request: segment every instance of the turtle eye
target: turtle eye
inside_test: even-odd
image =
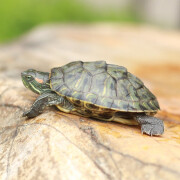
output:
[[[31,80],[32,78],[32,76],[26,76],[27,81],[28,80]]]

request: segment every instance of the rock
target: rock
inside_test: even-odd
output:
[[[39,27],[34,30],[20,39],[0,47],[0,161],[0,179],[62,179],[66,180],[75,179],[94,179],[132,180],[136,179],[143,180],[165,179],[178,180],[180,176],[180,89],[179,76],[180,78],[180,36],[178,33],[142,26],[126,26],[102,24],[98,25],[94,24],[85,26],[55,25]],[[165,122],[165,133],[159,137],[151,137],[146,135],[142,135],[138,126],[128,126],[112,122],[105,122],[63,113],[52,107],[45,110],[42,114],[35,118],[28,120],[21,117],[24,110],[29,108],[37,96],[25,88],[21,81],[20,72],[29,68],[34,68],[43,71],[48,71],[55,66],[60,66],[71,61],[80,59],[87,61],[104,59],[108,62],[125,66],[133,73],[142,79],[158,98],[162,110],[156,115]]]

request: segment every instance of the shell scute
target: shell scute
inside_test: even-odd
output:
[[[112,98],[106,97],[102,97],[102,96],[98,98],[96,102],[96,104],[102,106],[107,107],[111,107],[112,104],[114,100]]]
[[[71,90],[64,84],[58,88],[58,85],[57,88],[57,92],[59,92],[59,93],[64,95],[67,96],[71,96]]]
[[[61,67],[62,70],[64,74],[67,73],[68,73],[76,69],[78,69],[82,67],[83,62],[81,61],[73,61],[75,62],[71,62]]]
[[[63,77],[63,75],[62,71],[60,67],[56,68],[53,68],[51,71],[51,80],[54,79],[58,79]]]
[[[94,104],[96,101],[98,97],[96,94],[90,93],[86,93],[88,94],[84,94],[84,96],[83,100],[88,101],[86,102],[90,102]]]
[[[157,108],[157,107],[154,100],[151,100],[147,102],[148,106],[153,110],[156,110]]]
[[[104,61],[94,61],[96,62],[91,63],[93,62],[85,62],[83,63],[83,67],[92,74],[92,76],[96,75],[97,74],[106,72],[106,62]]]
[[[133,102],[135,102],[139,101],[139,99],[136,89],[135,90],[134,86],[129,86],[128,93],[129,91],[128,96],[126,96],[127,99]]]
[[[92,78],[91,92],[103,96],[115,98],[116,96],[116,83],[114,79],[109,75],[106,73],[103,73],[95,75],[93,79]]]
[[[128,79],[130,82],[134,87],[134,88],[139,89],[143,87],[144,85],[144,83],[138,78],[132,74],[128,72]]]
[[[117,82],[117,97],[118,95],[119,99],[124,100],[130,100],[129,90],[128,90],[131,85],[129,81],[126,79],[123,80],[123,79],[119,80]]]
[[[111,107],[116,109],[119,108],[123,110],[123,111],[127,111],[128,109],[129,102],[128,101],[118,100],[117,99],[115,100],[114,101]]]
[[[111,76],[117,80],[126,78],[127,76],[127,69],[125,67],[121,66],[114,65],[110,64],[108,64],[107,67],[107,71]]]
[[[71,89],[75,89],[77,91],[86,92],[90,89],[91,77],[88,73],[81,68],[77,69],[76,69],[71,72],[65,74],[64,81],[68,86]],[[86,87],[85,85],[86,83]]]
[[[128,111],[137,112],[138,112],[138,110],[135,106],[135,103],[133,102],[129,102],[128,105],[128,109],[127,107]]]
[[[144,101],[140,102],[139,104],[142,110],[143,109],[145,111],[153,110],[148,104],[148,102]]]
[[[147,101],[151,100],[152,99],[156,99],[154,95],[144,86],[143,87],[137,90],[137,95],[138,93],[139,98],[143,100],[143,99]]]
[[[107,73],[103,73],[95,75],[93,79],[92,78],[91,91],[92,93],[99,94],[100,95],[101,93],[102,95],[105,88],[104,87],[104,83],[106,80],[108,76]],[[97,88],[98,87],[100,88]]]
[[[72,97],[80,100],[82,99],[82,95],[83,95],[81,92],[75,91],[71,94]]]
[[[161,109],[160,108],[158,101],[155,99],[153,102],[157,109]]]

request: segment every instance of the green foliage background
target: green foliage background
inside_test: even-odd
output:
[[[34,27],[34,26],[45,23],[52,23],[57,22],[70,23],[75,22],[87,23],[101,21],[131,22],[135,22],[139,21],[138,19],[132,11],[128,9],[120,12],[115,12],[111,10],[101,11],[96,10],[92,7],[90,8],[87,4],[83,4],[76,0],[0,0],[0,43],[8,41],[18,36]]]

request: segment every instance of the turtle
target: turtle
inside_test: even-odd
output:
[[[144,84],[140,79],[128,71],[126,67],[106,63],[106,61],[94,61],[88,62],[78,61],[74,61],[60,67],[52,68],[50,73],[38,71],[33,69],[29,69],[21,73],[21,75],[24,86],[39,95],[29,110],[23,113],[23,117],[32,118],[38,116],[46,106],[50,106],[55,105],[62,112],[75,114],[81,116],[92,118],[105,121],[114,121],[130,125],[141,125],[141,132],[150,135],[161,135],[164,131],[164,126],[163,121],[155,117],[154,116],[160,108],[157,98],[153,94]]]

